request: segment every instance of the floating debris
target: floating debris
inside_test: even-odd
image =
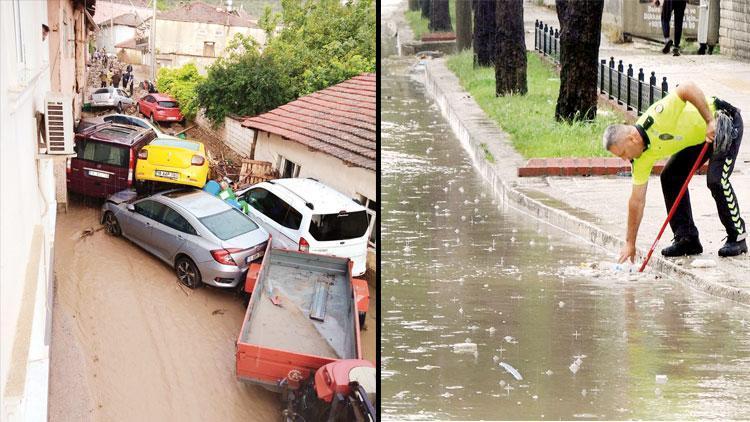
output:
[[[668,380],[668,379],[667,375],[656,375],[655,378],[656,383],[659,384],[666,384]]]
[[[441,366],[429,365],[424,365],[426,366],[416,367],[416,369],[422,370],[426,370],[428,371],[434,369],[439,369],[440,367]]]
[[[509,373],[517,380],[522,380],[523,378],[520,373],[519,371],[518,371],[513,367],[507,363],[503,362],[500,362],[499,365],[501,367],[507,371]]]
[[[452,346],[454,353],[472,353],[476,355],[478,353],[477,344],[472,342],[468,337],[464,343],[457,343]]]

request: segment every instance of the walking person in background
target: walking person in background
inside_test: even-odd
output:
[[[680,45],[682,33],[684,14],[687,3],[687,0],[663,0],[661,15],[661,23],[665,44],[662,50],[663,54],[668,54],[671,48],[673,56],[680,56]],[[674,11],[674,41],[670,36],[670,22]],[[655,0],[654,4],[658,7],[660,4],[660,0]]]
[[[129,80],[131,76],[130,72],[128,72],[126,71],[122,76],[122,85],[123,89],[127,88]]]
[[[101,87],[103,88],[107,86],[108,78],[106,70],[103,70],[100,75]]]
[[[112,76],[112,86],[116,88],[119,88],[119,84],[121,79],[121,77],[119,69],[115,69],[114,73]]]

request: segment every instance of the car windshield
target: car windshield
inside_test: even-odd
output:
[[[165,108],[177,108],[178,106],[176,102],[172,101],[159,101],[158,104],[160,107]]]
[[[151,128],[145,123],[137,120],[128,116],[118,115],[110,115],[103,118],[105,122],[109,122],[128,125],[133,125],[144,128]]]
[[[195,142],[178,140],[166,139],[157,138],[149,144],[152,145],[158,145],[175,147],[188,149],[194,151],[199,151],[199,144]]]
[[[89,141],[85,143],[83,148],[79,149],[78,158],[98,163],[123,167],[127,167],[129,160],[129,149],[124,147],[112,145],[112,144]]]
[[[365,210],[354,212],[343,212],[336,214],[317,214],[312,216],[309,230],[311,235],[318,241],[331,241],[357,238],[365,235],[368,227],[368,218]]]
[[[231,209],[209,216],[198,219],[206,228],[220,239],[225,241],[250,232],[259,228],[253,221],[236,208]]]

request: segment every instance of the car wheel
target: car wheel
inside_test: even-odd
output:
[[[117,112],[121,114],[123,110],[122,103],[123,102],[118,102],[118,104],[116,108]]]
[[[111,235],[116,237],[121,235],[121,229],[119,223],[114,215],[111,211],[106,211],[104,218],[104,223],[107,233]]]
[[[202,285],[202,280],[201,275],[197,267],[192,260],[186,257],[181,257],[176,261],[175,268],[177,276],[181,283],[192,289],[196,289]]]
[[[366,316],[366,312],[359,312],[359,320],[360,328],[363,328],[365,324]]]

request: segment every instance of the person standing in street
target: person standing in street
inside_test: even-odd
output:
[[[671,49],[674,56],[681,56],[680,47],[685,9],[687,4],[687,0],[664,0],[662,5],[661,18],[661,23],[665,44],[662,50],[663,54],[668,54]],[[674,12],[674,41],[670,36],[670,20]],[[659,7],[659,0],[655,0],[655,5]]]
[[[112,86],[116,88],[119,88],[120,79],[121,79],[120,73],[119,69],[115,69],[114,73],[112,76]]]
[[[106,70],[103,70],[100,74],[101,88],[103,88],[107,86],[108,78]]]
[[[717,251],[720,257],[737,256],[748,251],[746,241],[747,235],[745,222],[741,217],[738,201],[729,179],[733,171],[743,135],[743,123],[739,110],[723,100],[713,97],[705,97],[701,89],[692,82],[680,84],[673,92],[649,107],[634,125],[617,124],[608,126],[603,136],[604,147],[612,153],[632,163],[632,190],[628,205],[626,242],[620,251],[619,262],[634,261],[636,240],[645,205],[647,183],[654,164],[662,158],[670,157],[660,176],[666,208],[669,213],[683,185],[700,154],[705,142],[711,144],[700,165],[708,161],[707,184],[715,202],[719,218],[726,231],[728,241]],[[674,234],[674,243],[661,251],[662,255],[670,257],[701,254],[703,250],[692,214],[689,191],[686,191],[669,224]]]

